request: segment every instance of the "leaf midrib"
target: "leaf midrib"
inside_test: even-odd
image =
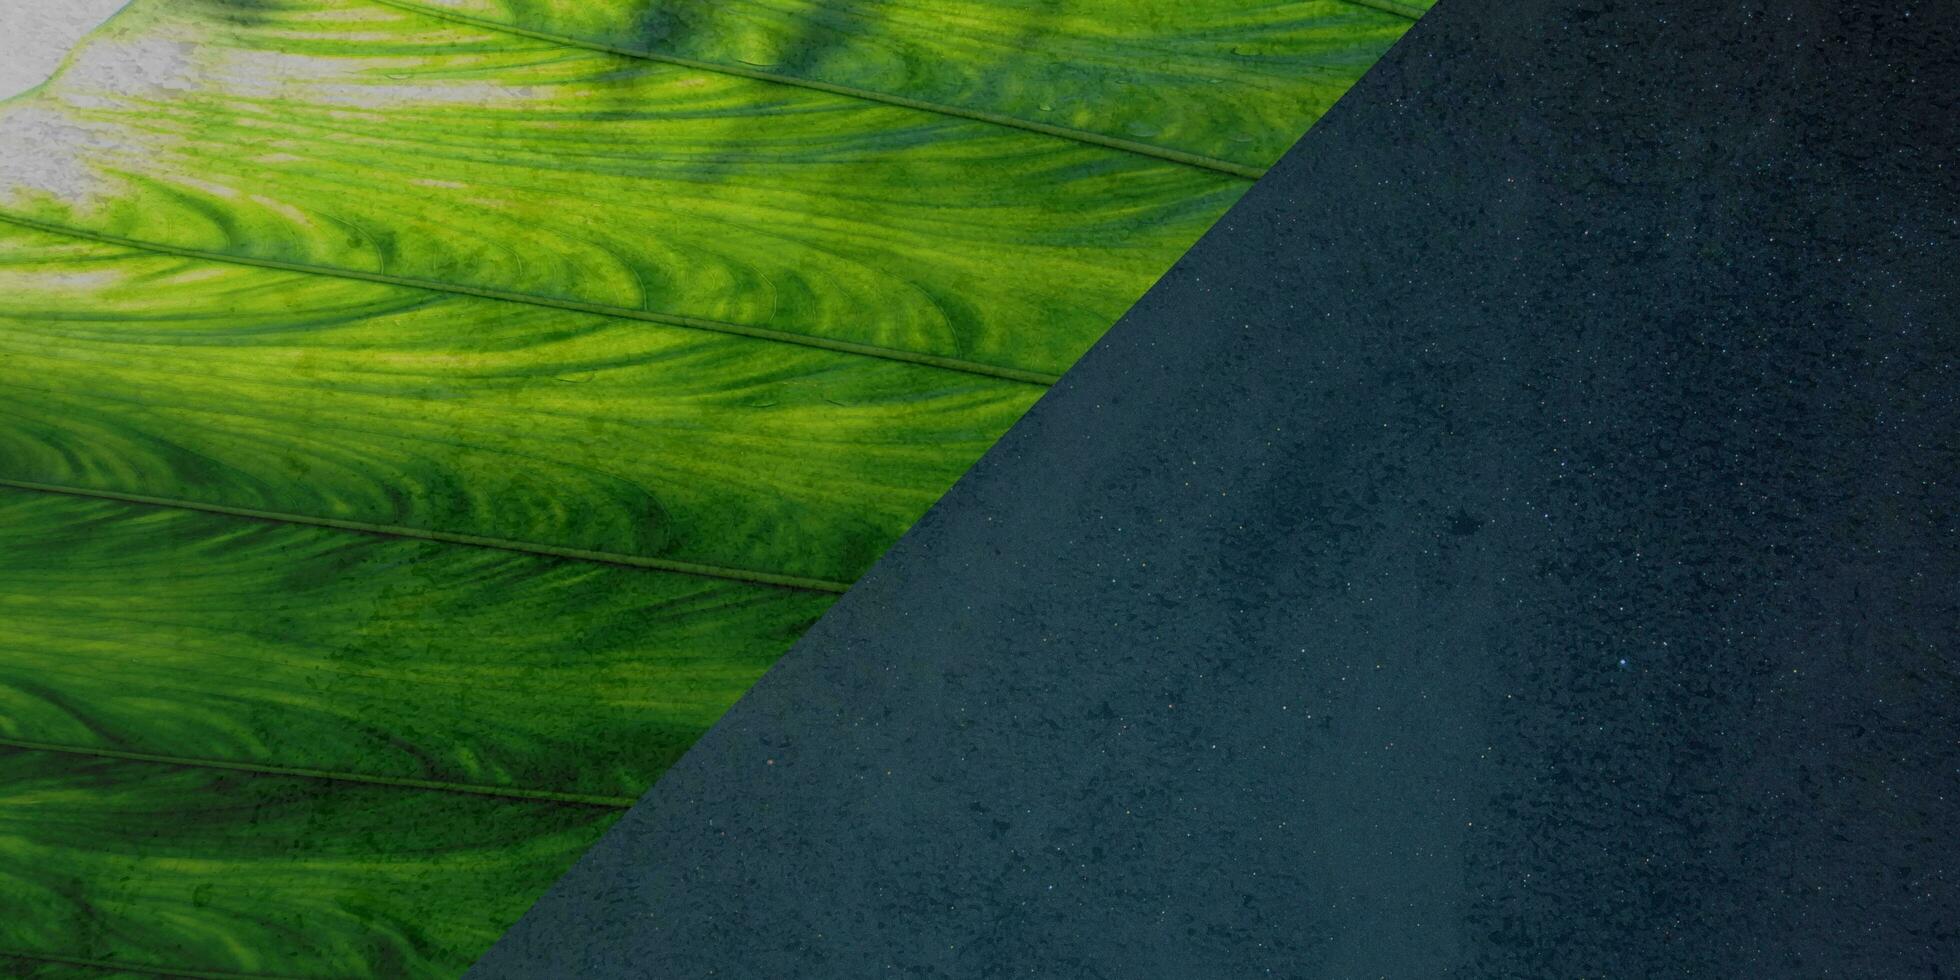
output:
[[[1413,21],[1420,19],[1426,13],[1423,9],[1413,4],[1405,3],[1398,0],[1347,0],[1347,2],[1403,17]]]
[[[1131,140],[1082,129],[1051,124],[1007,114],[920,99],[745,66],[611,45],[598,41],[529,28],[424,5],[410,0],[369,0],[377,4],[472,27],[644,61],[651,61],[696,70],[819,91],[839,96],[1012,128],[1253,180],[1261,178],[1267,169],[1155,144]],[[1357,5],[1414,19],[1417,15],[1393,0],[1346,0]]]
[[[914,351],[870,345],[769,328],[556,297],[337,267],[323,266],[170,245],[85,230],[0,210],[0,222],[63,237],[197,260],[368,282],[401,288],[469,296],[475,298],[617,318],[744,337],[907,363],[1045,387],[1057,383],[1058,375]]]
[[[637,801],[627,797],[530,789],[520,787],[395,777],[351,772],[177,756],[0,737],[0,748],[85,756],[193,768],[211,768],[263,776],[282,776],[364,784],[424,791],[443,792],[625,810]]]
[[[116,960],[105,960],[65,956],[48,953],[5,948],[0,948],[0,957],[4,957],[49,963],[93,968],[117,972],[137,973],[166,978],[188,978],[192,980],[305,980],[284,975],[191,970]]]
[[[373,535],[513,552],[543,557],[628,567],[646,571],[677,573],[737,581],[749,584],[840,594],[850,589],[847,582],[590,549],[583,549],[518,540],[210,503],[181,498],[0,478],[0,488],[110,500],[128,504],[204,512],[252,520],[315,527]]]

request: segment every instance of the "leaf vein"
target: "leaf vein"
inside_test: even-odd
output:
[[[394,525],[254,509],[173,498],[0,478],[0,486],[19,490],[96,498],[146,506],[191,510],[262,521],[311,526],[381,536],[508,551],[564,560],[592,562],[654,571],[696,575],[778,587],[841,594],[849,589],[850,583],[698,563]]]
[[[257,775],[294,777],[385,786],[414,790],[448,792],[585,806],[623,809],[631,807],[636,801],[630,798],[411,778],[174,756],[5,738],[0,738],[0,747],[22,750],[86,756],[182,767],[222,769]]]
[[[914,364],[1040,386],[1051,386],[1060,379],[1056,375],[944,356],[819,337],[760,327],[589,302],[350,269],[329,267],[188,248],[87,231],[1,211],[0,221],[45,233],[184,258],[338,278],[528,305],[740,336]]]
[[[117,960],[105,960],[4,948],[0,948],[0,956],[51,963],[148,974],[153,976],[197,980],[301,980],[283,975],[207,971],[140,964]]]
[[[370,0],[381,5],[483,29],[645,61],[652,61],[697,70],[820,91],[836,95],[1022,130],[1208,170],[1250,180],[1262,178],[1266,170],[1195,153],[1014,116],[924,100],[747,67],[621,47],[424,6],[411,0]],[[1370,6],[1394,0],[1359,0]]]

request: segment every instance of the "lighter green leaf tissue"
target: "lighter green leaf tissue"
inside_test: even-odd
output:
[[[0,967],[18,976],[454,976],[462,971],[1073,363],[1413,21],[1414,5],[1356,0],[974,0],[137,0],[79,44],[48,83],[0,104],[0,889]]]

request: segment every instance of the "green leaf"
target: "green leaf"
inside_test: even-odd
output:
[[[487,794],[627,805],[720,715],[835,598],[826,593],[445,544],[56,494],[0,490],[0,612],[9,626],[0,647],[0,743],[53,743],[73,749],[330,773],[353,781],[449,784]]]
[[[0,142],[59,139],[65,156],[10,154],[0,166],[0,210],[50,226],[190,253],[683,325],[1040,381],[1062,372],[1242,192],[1244,179],[961,118],[486,31],[364,0],[193,1],[135,4],[79,49],[55,83],[0,113]]]
[[[27,980],[144,980],[155,975],[147,972],[133,972],[111,966],[82,961],[59,960],[42,957],[17,957],[0,954],[0,972],[9,977]],[[191,977],[197,974],[184,974]]]
[[[1376,2],[881,0],[846,5],[784,0],[138,0],[77,49],[49,85],[0,106],[0,660],[0,958],[19,975],[449,976],[461,970],[792,644],[1410,22]]]
[[[1282,3],[1096,0],[1036,4],[1021,0],[674,0],[664,3],[592,3],[585,0],[387,0],[404,9],[431,10],[464,22],[521,30],[527,35],[974,118],[1246,176],[1258,176],[1339,98],[1433,0],[1310,0]]]
[[[618,818],[618,810],[287,777],[0,749],[0,867],[7,877],[7,915],[0,919],[0,948],[16,955],[87,948],[86,960],[152,972],[163,953],[198,961],[196,965],[167,964],[167,970],[279,976],[418,976],[454,973],[493,941],[553,879]],[[201,964],[220,960],[229,968],[216,971]]]
[[[0,412],[17,421],[0,432],[0,479],[154,497],[379,528],[481,536],[546,553],[574,549],[757,580],[840,586],[860,574],[1042,391],[1037,385],[787,343],[348,279],[202,261],[16,229],[0,233]]]

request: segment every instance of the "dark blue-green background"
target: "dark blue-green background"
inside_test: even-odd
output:
[[[1934,977],[1960,972],[1960,599],[1960,413],[1955,393],[1960,4],[1445,0],[1371,74],[479,967],[478,977]]]

